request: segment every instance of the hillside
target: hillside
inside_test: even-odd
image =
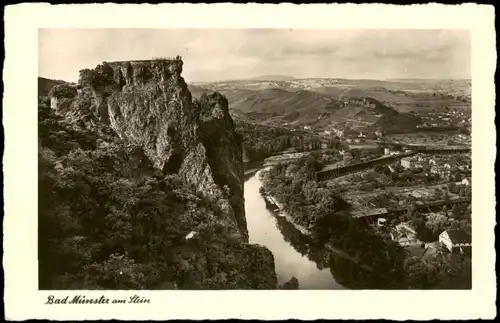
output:
[[[58,104],[53,111],[44,98],[39,102],[39,283],[41,289],[273,289],[277,287],[273,255],[267,248],[248,244],[243,194],[243,156],[241,136],[237,134],[228,110],[227,100],[219,93],[204,95],[194,101],[181,75],[183,62],[179,59],[166,60],[117,62],[104,63],[91,70],[80,71],[82,91],[56,91]]]
[[[203,84],[203,87],[222,92],[241,90],[249,90],[260,91],[272,88],[279,88],[291,92],[306,90],[317,93],[334,100],[364,97],[371,97],[386,105],[390,106],[401,113],[429,111],[443,111],[448,107],[470,110],[471,104],[471,80],[371,80],[361,79],[355,80],[327,78],[311,78],[309,79],[275,80],[249,80],[229,81]]]
[[[243,114],[252,119],[267,124],[272,124],[293,123],[306,124],[315,122],[320,114],[334,108],[338,103],[334,100],[328,97],[309,91],[302,90],[294,92],[290,92],[279,88],[271,88],[259,91],[240,89],[224,91],[222,92],[228,99],[231,109]]]
[[[350,95],[342,96],[342,100],[337,99],[327,93],[322,94],[315,91],[301,90],[290,91],[277,87],[262,90],[240,89],[223,89],[219,90],[228,98],[232,116],[250,122],[274,126],[292,126],[297,127],[310,126],[319,131],[334,129],[348,129],[354,132],[374,132],[381,129],[384,133],[403,132],[413,129],[421,123],[420,119],[412,115],[400,113],[394,108],[372,97],[363,97],[364,91],[358,89],[351,91],[342,90]],[[330,87],[323,92],[331,91]]]

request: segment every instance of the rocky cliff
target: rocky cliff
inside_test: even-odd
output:
[[[191,220],[212,231],[197,234],[197,239],[201,239],[202,249],[183,246],[174,258],[179,260],[180,254],[186,255],[186,249],[190,256],[181,260],[197,262],[196,269],[192,271],[194,283],[185,286],[207,286],[202,281],[208,282],[229,264],[220,264],[216,271],[213,267],[217,260],[208,260],[209,250],[228,253],[234,266],[238,261],[241,265],[240,273],[235,267],[221,277],[231,288],[276,288],[273,257],[269,250],[262,247],[248,245],[248,234],[246,224],[243,191],[243,157],[242,138],[235,131],[232,119],[229,114],[227,99],[219,93],[205,94],[199,99],[193,100],[182,75],[183,61],[177,58],[142,61],[114,62],[104,63],[91,70],[81,70],[78,94],[74,97],[58,98],[57,112],[65,121],[108,139],[112,131],[127,145],[141,147],[152,166],[165,177],[174,176],[179,178],[193,191],[213,206],[211,211],[201,215],[196,212],[184,212],[182,216],[196,218]],[[193,207],[182,208],[184,201],[179,201],[181,209],[192,209]],[[194,249],[197,256],[191,255]]]
[[[243,187],[242,140],[234,130],[234,126],[228,111],[228,103],[225,97],[217,93],[202,96],[199,100],[193,100],[185,82],[181,76],[183,63],[180,59],[168,60],[133,61],[104,63],[95,69],[90,76],[83,73],[80,84],[89,86],[94,104],[91,109],[99,121],[110,126],[122,139],[141,146],[156,168],[161,169],[164,174],[179,174],[189,183],[194,185],[208,197],[216,201],[230,218],[228,230],[246,240],[248,236],[244,211]]]

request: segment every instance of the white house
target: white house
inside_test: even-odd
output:
[[[331,131],[324,131],[324,134],[327,135],[331,135]]]
[[[337,129],[333,128],[332,127],[332,131],[339,137],[342,137],[344,135],[344,131],[342,130]]]
[[[471,247],[471,236],[463,230],[458,229],[456,230],[447,230],[442,232],[439,236],[439,242],[445,245],[450,252],[463,252],[467,248]]]
[[[469,178],[465,178],[461,181],[461,185],[462,184],[466,186],[472,185],[471,184],[471,179],[470,177]]]
[[[383,226],[387,223],[387,219],[383,218],[378,218],[377,222],[378,226]]]

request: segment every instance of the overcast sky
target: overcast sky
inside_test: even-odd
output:
[[[154,57],[182,55],[184,63],[183,76],[187,82],[241,79],[262,75],[279,74],[301,78],[314,77],[383,79],[394,78],[470,78],[470,40],[468,30],[310,30],[280,29],[39,29],[39,76],[76,82],[80,68],[93,68],[104,61],[147,59]]]

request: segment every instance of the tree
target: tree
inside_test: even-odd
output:
[[[376,181],[378,176],[377,177],[377,173],[373,171],[370,172],[365,175],[365,179],[370,182]]]
[[[58,84],[51,88],[49,92],[49,97],[56,97],[57,99],[68,98],[72,98],[76,96],[77,95],[77,91],[75,87],[68,84]]]
[[[452,217],[457,220],[463,219],[464,215],[464,210],[457,204],[455,204],[452,209]]]
[[[293,276],[289,281],[285,283],[281,286],[280,285],[280,289],[284,289],[293,290],[299,289],[299,283],[297,278]]]
[[[450,194],[446,191],[443,196],[443,201],[444,203],[448,203],[450,200],[449,195]]]
[[[412,218],[414,217],[417,211],[417,206],[416,202],[412,202],[410,207],[409,210],[409,217]]]
[[[441,198],[443,195],[443,194],[442,190],[438,187],[436,187],[434,191],[435,195],[437,198]]]

